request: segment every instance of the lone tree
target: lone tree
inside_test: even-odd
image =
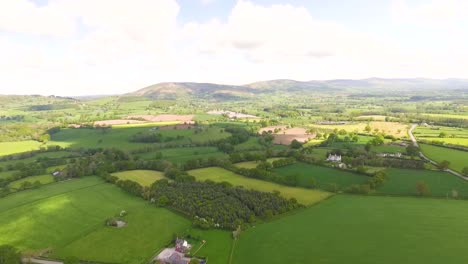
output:
[[[0,264],[20,264],[21,262],[21,254],[19,253],[17,249],[12,246],[8,245],[4,245],[0,246]]]
[[[446,160],[441,161],[438,165],[439,169],[444,170],[448,169],[448,168],[450,164],[450,162]]]
[[[418,181],[416,184],[416,190],[418,195],[423,196],[430,194],[430,191],[428,185],[423,181]]]
[[[298,149],[302,148],[302,143],[301,143],[295,139],[291,142],[290,147],[294,149]]]
[[[410,145],[406,147],[406,151],[407,155],[412,156],[410,157],[418,156],[418,155],[420,151],[421,150],[417,147],[412,145]]]

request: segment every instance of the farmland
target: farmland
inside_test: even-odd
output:
[[[117,177],[120,180],[130,180],[138,183],[143,186],[149,186],[156,181],[164,178],[164,177],[163,173],[158,171],[142,170],[133,170],[129,171],[126,171],[114,173],[112,175]]]
[[[21,186],[24,182],[28,182],[32,183],[36,181],[40,182],[42,184],[46,184],[54,182],[54,180],[53,176],[49,175],[41,175],[37,176],[33,176],[14,181],[9,184],[9,187],[13,189],[17,189],[21,187]]]
[[[460,172],[464,167],[468,166],[467,162],[468,158],[468,152],[442,147],[432,145],[424,144],[420,144],[421,149],[424,154],[429,158],[435,160],[436,162],[440,162],[447,159],[450,163],[449,167]]]
[[[189,174],[194,176],[198,181],[211,180],[217,182],[228,182],[235,186],[242,186],[249,189],[253,189],[266,192],[279,191],[281,195],[287,198],[295,198],[298,202],[306,205],[310,205],[320,201],[328,197],[330,194],[323,191],[300,188],[290,187],[255,179],[247,178],[221,168],[215,167],[211,167],[209,168],[197,169],[188,171]]]
[[[303,163],[297,163],[295,164],[286,166],[275,169],[274,171],[278,174],[282,176],[293,175],[297,175],[298,185],[306,187],[309,179],[314,179],[317,187],[323,189],[330,189],[332,185],[336,185],[338,189],[343,189],[353,184],[363,184],[369,180],[368,176],[361,175],[336,169],[329,168],[315,165],[311,165]]]
[[[463,263],[468,261],[468,256],[465,252],[465,242],[468,236],[464,231],[468,221],[465,201],[452,201],[433,199],[399,198],[391,197],[370,197],[338,195],[313,207],[304,210],[293,215],[251,228],[242,234],[234,253],[233,263],[328,263],[332,264],[337,263],[422,263],[427,264],[450,263]]]
[[[459,145],[464,146],[468,146],[468,129],[459,128],[451,127],[433,126],[429,127],[422,127],[420,126],[416,128],[414,133],[417,138],[431,142],[434,141],[439,142],[443,142],[449,144]]]
[[[236,166],[240,168],[244,168],[249,169],[255,168],[259,163],[254,161],[245,161],[247,162],[242,162],[234,164]],[[276,160],[283,159],[281,158],[270,158],[266,160],[268,161],[267,162],[271,163]]]
[[[47,248],[52,248],[51,257],[62,258],[68,256],[73,256],[94,261],[128,263],[140,263],[147,260],[162,247],[172,239],[173,232],[183,232],[191,225],[188,220],[165,209],[150,206],[140,199],[129,195],[112,185],[104,183],[97,178],[92,177],[83,179],[54,184],[35,190],[22,192],[0,199],[0,244],[11,244],[23,250],[39,250]],[[125,217],[128,224],[125,228],[117,229],[104,226],[104,220],[117,214],[122,210],[126,210],[129,214]],[[138,233],[138,240],[133,240],[134,235]]]

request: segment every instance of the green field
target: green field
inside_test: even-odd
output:
[[[424,154],[429,158],[437,162],[442,162],[440,161],[446,160],[450,162],[450,168],[455,170],[461,172],[463,168],[468,166],[468,152],[442,147],[432,145],[424,144],[420,144],[421,149]]]
[[[290,187],[255,179],[245,177],[224,169],[216,167],[211,167],[209,168],[197,169],[188,171],[189,174],[192,175],[201,181],[210,180],[217,182],[228,182],[235,186],[242,186],[249,189],[253,189],[266,192],[278,191],[286,198],[296,198],[298,202],[307,205],[313,204],[330,196],[331,194],[323,191],[300,188]]]
[[[154,159],[160,154],[162,155],[162,159],[170,161],[176,163],[183,163],[189,160],[195,159],[226,156],[226,154],[220,151],[215,147],[192,147],[188,148],[172,148],[162,149],[158,151],[139,154],[135,155],[144,159]]]
[[[194,229],[188,233],[193,237],[197,237],[207,242],[200,248],[200,247],[201,243],[196,243],[191,251],[192,254],[196,252],[195,256],[202,257],[207,257],[208,263],[227,264],[228,262],[233,242],[232,233],[228,231],[214,230],[204,230]]]
[[[37,176],[34,176],[28,177],[15,181],[11,182],[9,185],[10,188],[16,189],[20,188],[21,184],[25,182],[29,182],[32,183],[36,181],[38,181],[42,184],[46,184],[54,182],[54,177],[51,175],[41,175]]]
[[[306,186],[307,182],[310,178],[314,179],[316,183],[318,188],[329,189],[332,184],[336,184],[339,189],[343,189],[353,184],[361,184],[366,183],[369,179],[369,177],[355,173],[340,170],[321,166],[314,165],[303,163],[297,163],[290,165],[274,169],[274,170],[278,175],[285,176],[293,174],[297,175],[298,179],[298,184],[301,186]]]
[[[233,164],[236,166],[236,167],[249,169],[256,168],[259,163],[260,162],[254,161],[248,161],[244,162],[241,162]],[[272,163],[273,161],[283,159],[283,158],[279,157],[281,158],[271,158],[267,159],[267,162]]]
[[[444,142],[450,144],[460,145],[464,146],[468,146],[468,129],[452,127],[444,127],[440,126],[432,127],[422,127],[420,126],[415,129],[414,134],[417,138],[429,141],[435,141]],[[447,135],[444,137],[438,137],[442,132]]]
[[[156,181],[164,178],[164,176],[162,172],[149,170],[129,170],[131,171],[126,171],[114,173],[111,175],[115,176],[121,180],[130,180],[138,183],[143,186],[149,186]]]
[[[29,151],[36,150],[40,147],[42,143],[36,141],[28,140],[29,141],[8,142],[0,142],[0,156],[8,155],[13,154]]]
[[[377,189],[379,193],[399,195],[417,195],[416,186],[418,181],[424,181],[428,186],[430,191],[430,195],[441,197],[451,197],[452,193],[452,190],[456,190],[462,198],[468,199],[468,182],[465,181],[449,173],[440,171],[419,170],[403,169],[392,168],[387,170],[387,178],[384,184]]]
[[[280,264],[285,263],[316,263],[339,264],[346,263],[379,264],[410,263],[419,264],[464,263],[468,262],[468,254],[466,254],[466,243],[468,235],[465,231],[468,224],[467,202],[450,200],[384,197],[371,197],[338,195],[319,204],[292,215],[249,229],[242,234],[237,244],[232,263]]]
[[[190,221],[165,209],[151,206],[140,199],[130,195],[113,185],[105,183],[94,176],[81,179],[48,185],[36,190],[25,191],[0,199],[0,244],[11,244],[22,250],[38,250],[48,248],[52,249],[51,258],[63,258],[67,256],[75,256],[81,259],[112,263],[141,263],[146,261],[166,244],[171,241],[173,233],[182,233],[190,227]],[[126,210],[128,214],[126,218],[128,226],[118,229],[104,226],[105,220],[118,214],[122,210]]]
[[[52,136],[51,144],[59,144],[74,148],[95,148],[99,147],[104,148],[114,148],[116,147],[128,150],[142,148],[152,144],[144,143],[130,142],[130,137],[140,132],[149,132],[151,128],[144,126],[125,125],[120,127],[116,126],[107,131],[103,131],[98,129],[63,129]],[[203,143],[212,140],[216,140],[228,137],[231,135],[227,132],[221,133],[219,127],[208,127],[203,129],[203,131],[198,133],[193,129],[157,130],[153,132],[163,135],[164,138],[171,137],[175,138],[179,136],[184,138],[172,141],[183,144],[196,143]]]

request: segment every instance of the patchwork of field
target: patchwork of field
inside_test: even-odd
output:
[[[242,186],[249,189],[253,189],[266,192],[279,191],[282,196],[286,198],[295,198],[298,202],[306,205],[310,205],[318,202],[330,196],[330,193],[324,191],[301,188],[290,187],[269,182],[245,177],[224,169],[216,167],[208,167],[210,168],[197,169],[188,171],[189,174],[195,177],[198,181],[211,180],[217,182],[228,182],[235,186]]]
[[[463,168],[468,166],[468,152],[442,147],[432,145],[424,144],[420,144],[420,147],[423,153],[429,158],[437,162],[442,162],[440,161],[446,160],[450,162],[450,168],[460,172],[464,169]]]
[[[120,180],[128,180],[133,181],[138,183],[142,186],[151,186],[151,184],[158,180],[165,178],[163,173],[158,171],[146,170],[132,170],[128,171],[124,171],[111,174],[116,177]]]
[[[434,141],[443,142],[449,144],[459,145],[464,146],[468,146],[468,129],[451,127],[427,127],[419,126],[414,130],[414,135],[419,139],[430,141]]]
[[[413,263],[417,264],[464,263],[468,262],[468,254],[466,254],[466,243],[468,235],[465,231],[468,224],[468,214],[465,201],[434,199],[352,196],[338,195],[319,204],[292,215],[286,216],[271,222],[253,227],[242,233],[235,249],[232,263],[280,264],[285,263],[325,263],[332,264],[351,263],[374,264]]]
[[[274,172],[280,175],[285,177],[289,175],[297,175],[298,185],[306,187],[308,182],[312,177],[314,179],[318,188],[325,189],[330,189],[332,185],[336,185],[337,189],[343,189],[353,184],[361,184],[365,183],[369,180],[368,176],[361,175],[356,173],[320,166],[303,163],[296,163],[294,164],[274,169]]]
[[[142,200],[128,194],[114,185],[108,184],[95,177],[88,177],[83,179],[48,185],[39,189],[22,192],[0,199],[0,244],[11,244],[22,250],[40,250],[48,248],[52,249],[51,258],[63,258],[69,256],[74,256],[84,260],[89,260],[108,263],[139,263],[146,262],[159,250],[165,245],[170,242],[174,233],[182,233],[191,226],[189,220],[166,209],[150,206]],[[128,213],[125,219],[127,226],[118,229],[105,226],[105,220],[118,214],[125,209]]]

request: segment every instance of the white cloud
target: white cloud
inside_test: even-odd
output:
[[[27,0],[2,0],[0,3],[0,32],[5,31],[15,33],[23,33],[44,36],[64,37],[72,35],[76,29],[76,25],[74,19],[61,12],[61,6],[59,2],[51,1],[47,6],[41,7],[37,6],[33,3]]]
[[[394,0],[391,5],[391,12],[392,16],[396,21],[405,23],[408,22],[417,24],[436,25],[444,25],[448,23],[454,23],[468,16],[468,1],[464,0],[435,0],[429,1],[416,5],[411,5],[405,0]]]

